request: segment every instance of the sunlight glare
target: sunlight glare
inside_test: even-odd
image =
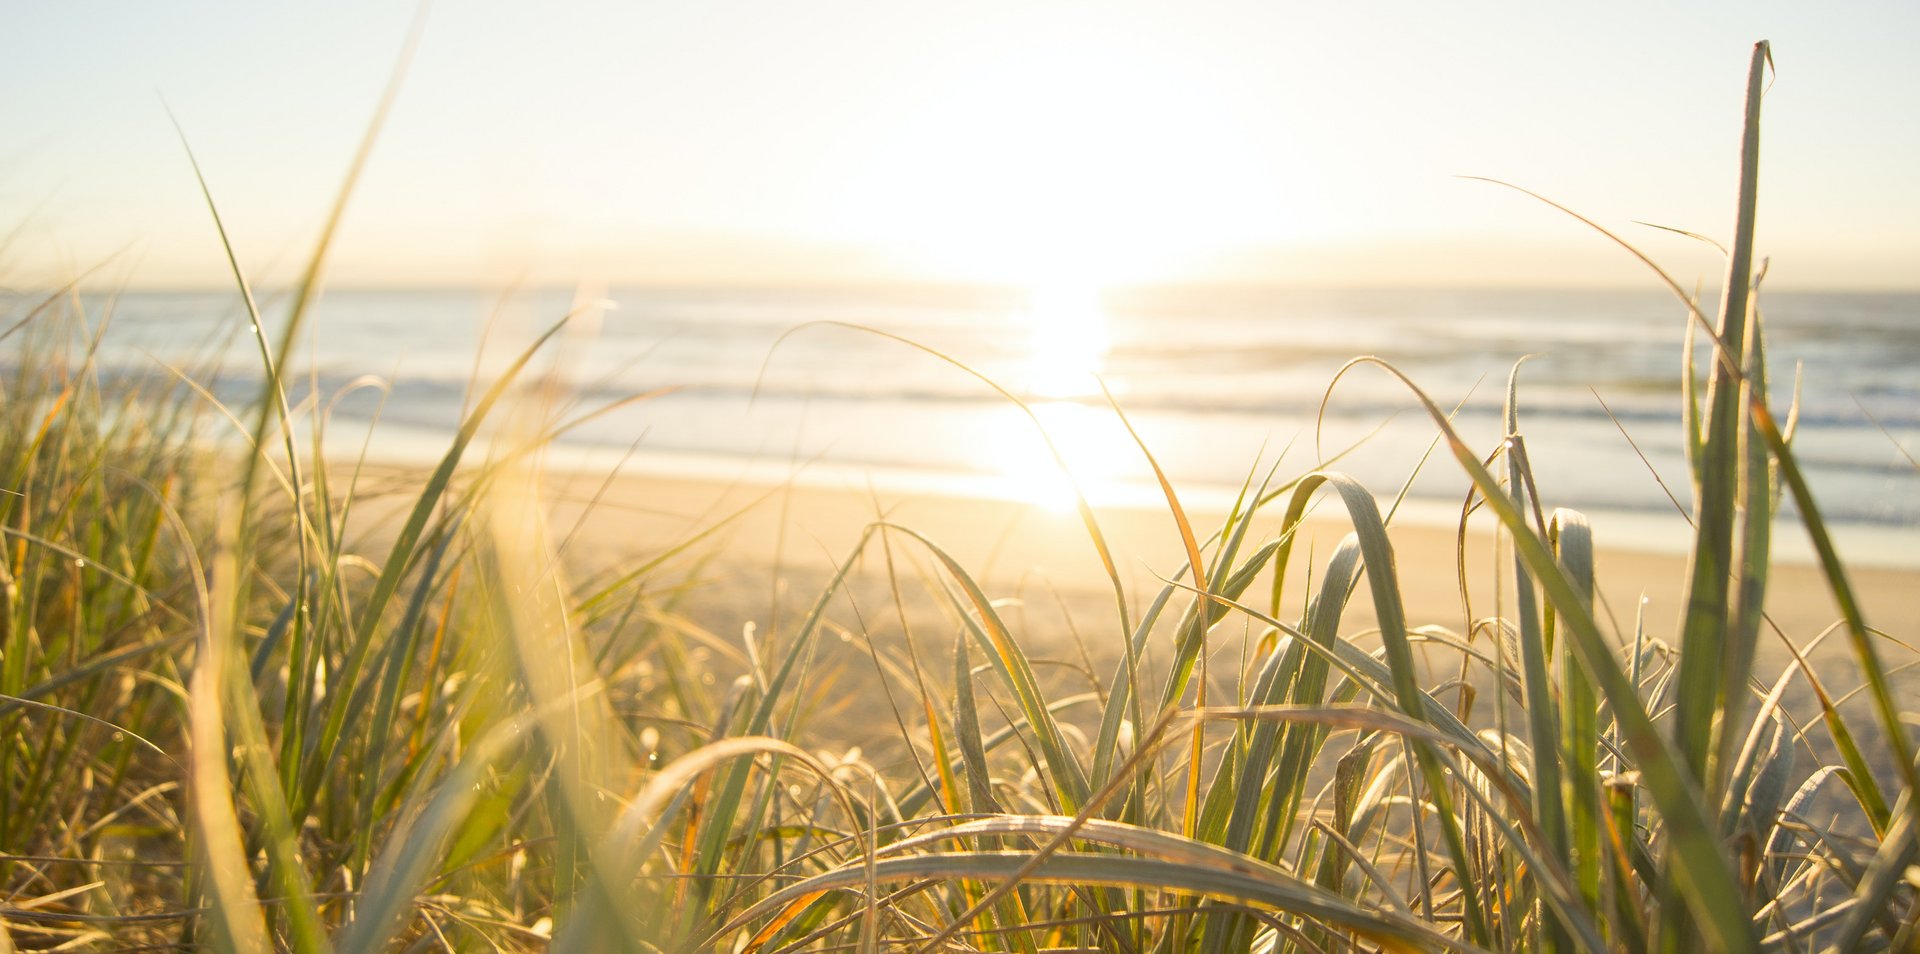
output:
[[[1124,492],[1124,483],[1138,467],[1138,452],[1111,411],[1073,401],[1046,401],[1031,406],[1091,503],[1118,499]],[[1059,513],[1071,512],[1076,506],[1074,486],[1028,418],[1016,408],[1008,407],[996,416],[992,459],[1004,483],[1004,496]]]
[[[1278,166],[1245,121],[1249,107],[1218,87],[1201,52],[1177,43],[1090,37],[1070,15],[1054,24],[1060,40],[959,54],[983,56],[977,68],[939,76],[921,107],[884,125],[831,196],[831,209],[850,235],[881,241],[908,266],[948,279],[994,283],[1052,281],[1065,274],[1137,283],[1172,279],[1216,263],[1248,243],[1292,233],[1301,211],[1285,183],[1301,179],[1298,170]]]
[[[1028,294],[1025,316],[1030,326],[1029,351],[1025,379],[1027,393],[1037,398],[1077,398],[1098,395],[1101,389],[1096,376],[1103,372],[1110,343],[1109,321],[1098,288],[1090,283],[1060,282],[1033,286]]]

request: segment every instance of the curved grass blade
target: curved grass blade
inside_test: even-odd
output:
[[[484,774],[524,737],[528,725],[519,719],[497,725],[462,755],[457,766],[441,781],[433,798],[389,837],[387,845],[371,863],[352,918],[333,939],[338,950],[358,952],[388,949],[405,925],[405,913],[415,905],[418,894],[444,856],[444,840],[465,819],[479,800]]]
[[[1546,543],[1533,533],[1526,517],[1451,426],[1441,409],[1401,371],[1377,358],[1359,358],[1353,364],[1376,364],[1408,388],[1444,435],[1455,458],[1509,533],[1565,628],[1569,642],[1603,694],[1665,820],[1678,890],[1711,942],[1724,951],[1756,952],[1758,943],[1745,916],[1741,893],[1719,848],[1699,784],[1667,742],[1639,700],[1637,689],[1613,659],[1613,652],[1581,594],[1558,563]]]
[[[1746,409],[1756,435],[1766,444],[1795,503],[1814,548],[1821,571],[1845,621],[1847,632],[1865,678],[1882,731],[1894,750],[1892,760],[1904,786],[1920,792],[1920,770],[1881,662],[1858,602],[1818,508],[1782,432],[1764,403],[1753,403]],[[1667,273],[1637,248],[1588,218],[1548,198],[1509,183],[1481,177],[1464,177],[1513,189],[1566,214],[1615,243],[1645,265],[1689,311],[1689,330],[1709,337],[1717,362],[1735,382],[1744,376],[1739,366],[1741,355],[1731,352],[1688,294]],[[1887,802],[1845,724],[1829,711],[1827,723],[1850,769],[1847,780],[1871,815],[1877,831],[1886,831]],[[1771,62],[1767,44],[1756,45],[1755,59]],[[1691,441],[1699,441],[1689,427]],[[1920,813],[1920,801],[1912,809]]]
[[[1484,778],[1507,797],[1507,805],[1497,805],[1482,788],[1466,784],[1462,789],[1484,809],[1487,819],[1545,883],[1551,900],[1563,918],[1590,949],[1601,949],[1569,880],[1555,858],[1529,849],[1529,841],[1541,841],[1539,830],[1525,810],[1531,802],[1527,783],[1511,772],[1508,758],[1490,751],[1482,740],[1427,692],[1417,690],[1418,716],[1365,709],[1284,706],[1259,709],[1216,709],[1191,714],[1203,718],[1338,722],[1387,729],[1423,746],[1444,769],[1462,778],[1462,770],[1437,746],[1445,746],[1465,754]],[[1344,640],[1320,649],[1337,668],[1389,705],[1397,701],[1391,686],[1394,677],[1389,665]],[[1304,635],[1258,610],[1215,593],[1212,600],[1277,629],[1306,644]]]
[[[1065,810],[1077,812],[1085,805],[1092,790],[1083,766],[1065,739],[1047,705],[1027,657],[976,582],[947,552],[918,532],[889,522],[875,525],[902,534],[922,544],[941,563],[972,605],[975,613],[967,623],[980,636],[994,666],[1015,697],[1020,710],[1036,734],[1056,794]]]
[[[425,484],[394,541],[377,579],[351,626],[356,636],[336,679],[344,685],[357,685],[367,657],[374,645],[373,632],[415,561],[422,556],[420,543],[466,451],[494,407],[506,396],[537,352],[575,317],[570,314],[551,326],[517,356],[490,387],[458,429],[454,439]],[[310,737],[312,752],[303,758],[306,765],[291,799],[296,815],[302,814],[337,755],[343,725],[349,711],[350,693],[335,693],[331,699],[321,730]]]
[[[835,320],[822,320],[804,323],[784,333],[770,349],[766,360],[770,363],[775,349],[789,336],[815,326],[840,327],[873,335],[900,343],[937,359],[971,376],[1017,407],[1030,421],[1046,446],[1061,474],[1066,477],[1075,496],[1076,508],[1106,574],[1115,597],[1122,631],[1128,631],[1130,614],[1121,580],[1111,550],[1080,484],[1052,437],[1030,406],[991,378],[949,355],[900,335],[857,323]]]
[[[1022,877],[1021,884],[1096,885],[1107,887],[1160,889],[1249,904],[1306,917],[1394,949],[1479,951],[1395,912],[1363,908],[1277,868],[1250,870],[1118,855],[1057,852],[1039,862]],[[960,852],[924,854],[880,859],[869,869],[855,867],[834,870],[782,888],[724,925],[715,938],[722,938],[800,898],[869,884],[939,880],[1006,881],[1032,863],[1025,852]]]
[[[1559,745],[1562,724],[1549,671],[1550,643],[1537,602],[1537,594],[1524,560],[1514,556],[1515,608],[1519,629],[1522,683],[1532,750],[1531,775],[1534,813],[1545,837],[1547,849],[1559,857],[1573,858],[1567,830]],[[1525,356],[1515,363],[1509,375],[1504,412],[1506,434],[1504,440],[1509,492],[1520,510],[1531,510],[1537,518],[1541,507],[1534,486],[1518,419],[1518,380]],[[1556,922],[1546,926],[1545,948],[1555,951],[1565,950],[1570,944],[1563,925]]]
[[[1582,893],[1592,911],[1603,910],[1600,897],[1603,836],[1598,705],[1595,686],[1575,654],[1560,636],[1557,616],[1550,605],[1546,608],[1545,637],[1558,654],[1559,685],[1560,749],[1567,769],[1565,776],[1568,841],[1571,862]],[[1591,613],[1595,591],[1594,552],[1591,527],[1584,515],[1566,508],[1555,509],[1547,528],[1547,538],[1559,562]]]
[[[1419,688],[1419,678],[1410,645],[1391,546],[1373,496],[1350,476],[1320,472],[1302,479],[1288,508],[1290,523],[1298,520],[1312,494],[1324,484],[1336,490],[1352,521],[1370,588],[1394,694],[1403,711],[1423,714],[1427,697]],[[1414,750],[1448,848],[1450,864],[1461,888],[1462,910],[1469,936],[1481,944],[1491,943],[1489,926],[1477,894],[1469,853],[1455,811],[1445,774],[1430,745],[1417,741]]]
[[[1196,587],[1204,593],[1210,590],[1204,562],[1189,520],[1176,492],[1159,463],[1139,435],[1105,384],[1101,381],[1101,389],[1110,406],[1151,467],[1182,540]],[[1185,834],[1192,838],[1196,829],[1201,801],[1199,791],[1204,749],[1204,726],[1196,724],[1192,734],[1186,782],[1182,826]],[[1203,644],[1199,652],[1199,677],[1196,687],[1195,706],[1207,706],[1207,654]],[[1137,673],[1137,660],[1131,655],[1132,645],[1130,639],[1127,643],[1130,667]]]

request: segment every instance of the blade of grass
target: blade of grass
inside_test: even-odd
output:
[[[1062,475],[1066,477],[1074,493],[1077,511],[1107,576],[1115,597],[1122,631],[1130,630],[1129,611],[1122,583],[1109,546],[1081,486],[1052,437],[1030,406],[994,380],[953,357],[900,335],[856,323],[834,320],[806,322],[785,332],[770,349],[766,361],[770,364],[774,352],[788,337],[816,326],[838,327],[870,334],[900,343],[937,359],[973,377],[1019,409],[1034,426]]]
[[[1534,813],[1546,839],[1546,849],[1558,857],[1572,858],[1563,793],[1559,743],[1563,726],[1548,668],[1551,648],[1537,601],[1536,590],[1524,561],[1516,554],[1513,567],[1515,611],[1520,631],[1521,680],[1532,750],[1531,775]],[[1517,507],[1539,514],[1540,502],[1534,492],[1523,438],[1519,428],[1518,380],[1525,356],[1515,363],[1509,375],[1504,411],[1506,433],[1504,440],[1509,490]],[[1545,924],[1545,950],[1564,951],[1572,944],[1564,926],[1556,920]]]
[[[1564,625],[1569,642],[1603,694],[1668,827],[1675,886],[1711,943],[1726,951],[1755,952],[1758,944],[1744,915],[1741,894],[1721,853],[1697,782],[1641,705],[1636,688],[1613,660],[1612,651],[1576,586],[1567,577],[1545,542],[1534,534],[1527,519],[1447,421],[1443,411],[1399,370],[1376,358],[1360,358],[1351,364],[1376,364],[1408,388],[1446,438],[1456,460],[1504,526]]]

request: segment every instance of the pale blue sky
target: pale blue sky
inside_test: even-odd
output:
[[[1546,193],[1638,238],[1686,279],[1718,280],[1711,260],[1688,242],[1633,227],[1637,218],[1722,235],[1730,220],[1743,72],[1752,40],[1772,39],[1780,72],[1767,102],[1761,243],[1781,287],[1920,287],[1920,55],[1920,3],[1721,3],[1568,5],[1375,3],[760,2],[621,3],[441,0],[341,237],[332,274],[341,285],[533,281],[833,281],[923,277],[1045,282],[1210,278],[1244,281],[1639,284],[1636,266],[1546,208],[1454,175],[1495,175]],[[411,4],[345,0],[325,4],[70,2],[10,7],[0,42],[0,222],[0,284],[43,284],[113,257],[103,274],[137,284],[218,284],[224,266],[189,170],[160,103],[164,94],[190,135],[247,263],[266,282],[285,276],[306,252],[402,42]]]

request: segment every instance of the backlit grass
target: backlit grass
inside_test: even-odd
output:
[[[528,370],[551,331],[476,395],[445,455],[394,499],[372,493],[365,470],[325,454],[325,406],[283,375],[326,259],[323,239],[277,338],[260,337],[263,390],[248,407],[218,408],[191,375],[103,379],[91,358],[106,319],[57,294],[17,315],[0,415],[0,949],[752,951],[906,950],[1190,952],[1400,950],[1913,950],[1917,938],[1915,752],[1884,653],[1792,456],[1792,410],[1771,404],[1752,250],[1765,44],[1754,50],[1728,282],[1712,317],[1677,296],[1713,352],[1703,393],[1686,392],[1694,532],[1684,620],[1666,642],[1599,608],[1592,528],[1532,481],[1517,372],[1499,447],[1469,446],[1415,382],[1400,379],[1438,441],[1504,539],[1500,569],[1395,565],[1390,505],[1336,471],[1278,476],[1250,485],[1220,527],[1194,527],[1166,478],[1168,582],[1149,595],[1124,592],[1093,508],[1080,505],[1087,536],[1111,577],[1118,626],[1091,633],[1085,685],[1052,676],[1020,622],[936,538],[882,519],[867,528],[799,620],[763,636],[707,633],[681,612],[699,603],[700,541],[595,573],[567,560],[568,527],[549,525],[533,460],[579,416]],[[1776,506],[1787,493],[1814,543],[1867,704],[1864,716],[1797,653],[1821,634],[1775,632],[1763,611]],[[1503,598],[1461,633],[1406,618],[1398,580],[1409,573],[1495,573]],[[869,755],[850,749],[816,713],[848,686],[885,699],[899,736]],[[1315,502],[1352,525],[1296,593],[1300,521]],[[1817,721],[1796,725],[1781,702],[1791,685],[1810,686]],[[1760,671],[1762,640],[1796,648],[1786,669]],[[847,602],[854,576],[879,577],[882,602]],[[1400,373],[1360,358],[1342,376]]]

